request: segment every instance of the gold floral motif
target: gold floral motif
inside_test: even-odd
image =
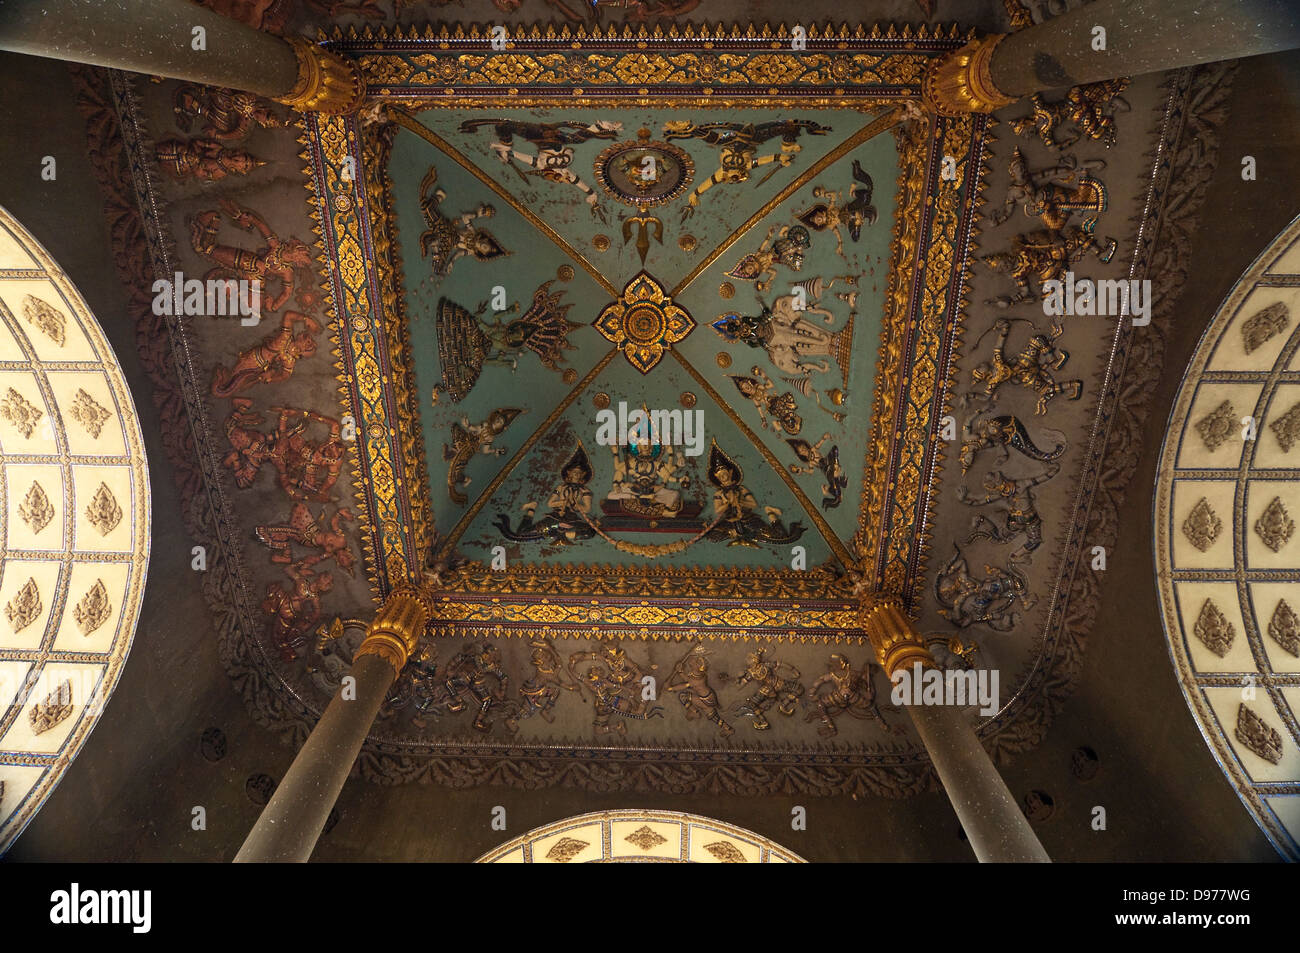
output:
[[[1236,415],[1230,401],[1224,400],[1219,406],[1196,423],[1195,427],[1207,449],[1214,453],[1235,431]]]
[[[72,418],[82,425],[92,438],[98,439],[102,431],[104,422],[110,417],[110,413],[100,405],[83,389],[78,389],[69,411]]]
[[[1211,599],[1206,599],[1194,626],[1194,632],[1206,647],[1218,657],[1223,658],[1231,647],[1235,636],[1235,628]]]
[[[724,841],[720,841],[705,845],[704,849],[714,856],[719,863],[745,863],[746,861],[743,853],[731,843]]]
[[[1206,552],[1217,539],[1222,529],[1222,522],[1214,512],[1207,499],[1203,496],[1195,505],[1183,523],[1181,529],[1185,536],[1193,546],[1202,552]]]
[[[1300,439],[1300,401],[1283,415],[1272,422],[1270,426],[1280,446],[1284,453],[1289,453],[1292,448]]]
[[[1284,505],[1279,497],[1274,497],[1254,525],[1254,530],[1269,549],[1276,554],[1290,540],[1295,528],[1295,523],[1290,517]]]
[[[85,515],[87,519],[99,532],[102,536],[106,536],[118,526],[123,516],[122,510],[106,483],[101,482],[91,501],[86,508]]]
[[[106,588],[102,580],[97,579],[95,584],[81,599],[74,608],[74,619],[84,636],[88,636],[108,619],[111,614],[111,607]]]
[[[1280,763],[1282,756],[1282,738],[1278,731],[1271,727],[1258,715],[1241,702],[1239,708],[1235,734],[1236,739],[1261,758],[1273,764]]]
[[[65,344],[66,326],[67,320],[64,314],[44,300],[28,293],[22,300],[22,311],[26,320],[41,331],[57,345],[61,347]]]
[[[648,851],[668,841],[647,825],[643,825],[623,839],[644,851]]]
[[[590,843],[575,838],[563,837],[548,850],[546,855],[547,859],[557,863],[566,863],[570,861],[587,847]]]
[[[1269,636],[1292,655],[1300,657],[1300,620],[1295,612],[1283,598],[1279,600],[1272,614],[1267,630]]]
[[[643,374],[648,373],[662,358],[665,352],[697,326],[692,316],[667,296],[662,285],[654,277],[643,271],[636,276],[625,286],[620,300],[606,306],[597,317],[595,326],[602,336],[620,348],[628,361]]]
[[[9,387],[3,400],[0,400],[0,417],[7,421],[26,439],[30,439],[43,413],[29,402],[13,388]]]
[[[1242,327],[1243,346],[1246,353],[1252,352],[1274,336],[1285,329],[1289,321],[1289,310],[1284,302],[1278,302],[1259,311],[1243,322]]]
[[[72,686],[71,679],[66,679],[58,685],[56,689],[48,694],[43,701],[34,705],[28,714],[29,722],[34,734],[40,734],[53,728],[69,717],[73,711],[72,698]]]
[[[5,612],[14,633],[20,632],[38,618],[44,609],[34,577],[30,577],[6,605]]]
[[[55,511],[42,487],[34,481],[28,491],[18,510],[20,518],[25,522],[34,535],[39,534],[52,519],[55,515]]]

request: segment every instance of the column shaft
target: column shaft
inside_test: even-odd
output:
[[[1019,98],[1041,90],[1069,86],[1300,47],[1300,4],[1278,0],[1100,0],[1004,37],[993,52],[990,67],[993,84],[1005,95]],[[1098,26],[1105,28],[1105,50],[1094,50],[1094,30]]]

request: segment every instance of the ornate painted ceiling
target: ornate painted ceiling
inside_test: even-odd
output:
[[[857,590],[901,593],[945,666],[995,668],[1002,674],[998,712],[980,723],[986,742],[1002,755],[1036,743],[1078,670],[1096,547],[1113,545],[1102,453],[1128,411],[1115,405],[1141,331],[1109,317],[1045,317],[1035,285],[1070,269],[1093,278],[1145,276],[1157,243],[1193,88],[1192,73],[1090,89],[1081,106],[1055,93],[989,117],[941,118],[918,108],[921,78],[929,62],[965,41],[956,28],[817,26],[797,52],[786,28],[565,24],[561,16],[496,51],[478,28],[345,29],[328,35],[332,49],[361,61],[374,104],[353,118],[301,117],[238,93],[126,78],[88,79],[84,106],[109,195],[140,222],[122,269],[142,288],[156,276],[260,277],[268,288],[262,322],[155,314],[143,347],[171,414],[169,437],[193,535],[208,549],[206,584],[229,673],[258,720],[300,741],[345,674],[363,620],[390,588],[415,579],[439,593],[439,622],[387,701],[360,764],[369,779],[688,790],[914,793],[929,782],[927,760],[856,627]],[[658,428],[643,441],[617,425],[642,407]]]

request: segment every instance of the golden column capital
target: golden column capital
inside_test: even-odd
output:
[[[364,97],[364,85],[356,64],[302,37],[287,37],[297,59],[298,75],[293,89],[276,100],[300,111],[334,114],[355,112],[360,106]]]
[[[868,596],[861,605],[861,624],[876,652],[877,660],[890,679],[897,670],[911,669],[917,662],[928,669],[937,666],[923,639],[905,613],[901,599],[893,595],[875,593]]]
[[[1016,97],[1005,95],[993,82],[990,65],[995,50],[1006,34],[993,34],[974,40],[932,63],[923,76],[923,97],[928,107],[943,116],[959,116],[971,113],[987,113],[1016,101]]]
[[[399,674],[413,652],[431,617],[431,608],[426,597],[415,588],[400,588],[391,592],[368,627],[366,636],[354,657],[354,661],[365,655],[379,655]]]

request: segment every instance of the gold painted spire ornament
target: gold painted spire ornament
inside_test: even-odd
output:
[[[290,36],[285,38],[292,47],[297,60],[298,76],[293,89],[276,100],[298,111],[331,114],[344,114],[358,111],[365,97],[365,87],[355,63],[303,38]]]
[[[991,73],[991,63],[995,50],[1006,34],[993,34],[970,41],[964,46],[931,63],[924,74],[922,86],[924,102],[939,115],[957,117],[971,113],[988,113],[1015,102],[1017,98],[1004,93],[994,84]]]

